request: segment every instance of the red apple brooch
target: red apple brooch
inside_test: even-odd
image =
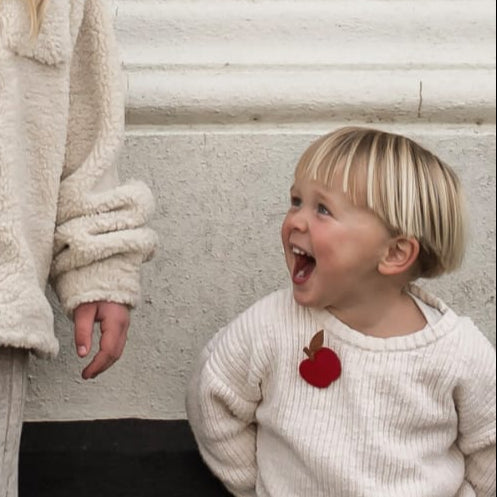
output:
[[[305,381],[318,388],[326,388],[334,381],[338,379],[341,373],[341,364],[340,360],[334,351],[327,347],[323,347],[324,339],[324,330],[321,330],[312,338],[309,347],[305,347],[304,351],[309,358],[304,360],[300,364],[299,370],[300,374]]]

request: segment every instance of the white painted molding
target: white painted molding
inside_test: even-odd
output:
[[[160,124],[249,122],[255,120],[270,122],[333,120],[470,122],[495,122],[495,2],[491,0],[326,0],[317,1],[297,0],[250,1],[239,0],[114,0],[117,31],[128,79],[128,122],[135,124]]]

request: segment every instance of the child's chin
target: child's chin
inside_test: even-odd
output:
[[[299,305],[306,307],[315,307],[315,302],[309,295],[305,295],[304,292],[298,290],[300,289],[294,285],[293,289],[293,293],[294,299]]]

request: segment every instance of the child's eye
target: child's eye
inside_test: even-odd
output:
[[[331,212],[322,204],[318,204],[318,208],[317,209],[319,214],[327,215],[331,215]]]
[[[291,206],[294,207],[299,207],[301,204],[301,199],[299,197],[295,196],[291,196]]]

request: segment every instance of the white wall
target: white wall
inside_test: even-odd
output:
[[[83,364],[73,353],[70,323],[58,313],[57,332],[63,349],[57,361],[32,363],[26,418],[32,420],[114,418],[134,416],[164,419],[184,418],[184,389],[194,357],[214,332],[255,300],[288,282],[279,240],[279,227],[285,211],[291,175],[297,158],[316,136],[347,123],[366,124],[406,134],[432,149],[457,169],[467,190],[473,224],[471,242],[463,270],[428,285],[459,312],[469,314],[495,344],[495,2],[491,0],[292,0],[177,0],[114,0],[114,14],[128,83],[127,140],[123,155],[122,174],[144,179],[156,193],[157,209],[153,222],[162,240],[156,259],[143,268],[143,303],[134,313],[128,346],[123,359],[101,378],[84,383],[78,376]]]

